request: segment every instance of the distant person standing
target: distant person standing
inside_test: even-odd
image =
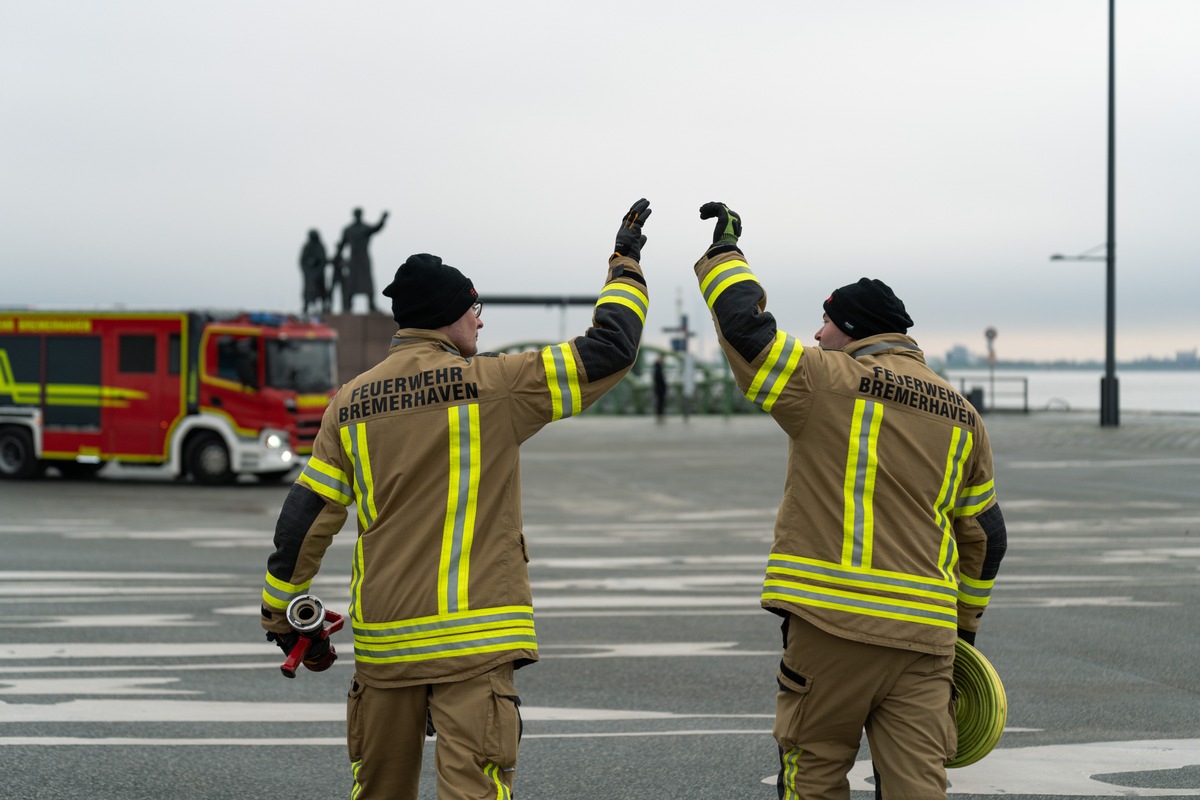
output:
[[[372,226],[362,221],[362,208],[353,209],[354,221],[344,229],[334,257],[335,261],[340,258],[345,247],[349,245],[349,258],[347,262],[342,285],[343,311],[350,312],[354,295],[363,294],[367,295],[369,311],[376,312],[374,285],[368,248],[371,237],[382,229],[390,212],[384,211],[378,223]]]
[[[303,279],[302,304],[302,313],[313,311],[329,312],[330,308],[330,300],[331,292],[327,291],[325,276],[325,268],[327,260],[325,247],[317,230],[310,229],[307,240],[302,249],[299,261]]]
[[[653,383],[655,406],[655,412],[658,423],[665,422],[667,387],[665,375],[664,360],[661,354],[656,359],[653,366]]]

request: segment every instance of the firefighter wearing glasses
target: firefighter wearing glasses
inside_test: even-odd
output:
[[[639,262],[649,203],[640,199],[622,221],[589,330],[568,342],[516,355],[476,354],[481,308],[472,281],[434,255],[413,255],[401,266],[386,290],[398,328],[385,361],[345,384],[328,406],[311,458],[289,493],[279,517],[263,590],[262,626],[283,645],[289,632],[283,612],[291,598],[307,593],[331,540],[354,505],[357,523],[348,613],[353,629],[356,666],[348,701],[348,746],[356,799],[416,798],[427,719],[437,731],[436,766],[439,799],[492,800],[511,796],[520,733],[519,698],[512,672],[538,658],[520,499],[519,447],[548,423],[580,413],[619,382],[635,361],[648,306],[646,285]]]

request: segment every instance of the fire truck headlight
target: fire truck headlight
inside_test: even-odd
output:
[[[266,437],[265,443],[268,448],[272,450],[282,448],[285,444],[284,438],[277,434],[271,434]]]

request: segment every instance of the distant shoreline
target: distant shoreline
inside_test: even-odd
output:
[[[1105,363],[1097,361],[1080,362],[1072,361],[996,361],[995,370],[1059,370],[1104,371]],[[1159,371],[1182,372],[1200,372],[1200,363],[1179,363],[1172,361],[1135,361],[1131,362],[1118,362],[1115,366],[1118,371]],[[935,366],[941,369],[953,371],[987,372],[990,368],[987,364],[967,364],[938,362]]]

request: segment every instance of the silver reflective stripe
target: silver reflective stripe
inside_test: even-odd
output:
[[[354,636],[364,640],[373,638],[386,639],[408,636],[425,633],[461,633],[465,629],[498,622],[533,623],[533,611],[510,611],[457,617],[450,619],[430,619],[412,623],[401,621],[386,623],[382,626],[373,624],[368,629],[360,623],[354,626]]]
[[[791,355],[797,344],[797,340],[789,335],[785,335],[782,348],[770,369],[763,380],[754,399],[757,404],[761,406],[772,396],[776,384],[779,380],[780,376],[787,367],[791,358]]]
[[[619,285],[611,285],[600,293],[597,305],[604,302],[608,298],[614,298],[618,297],[629,300],[640,309],[640,315],[643,321],[648,310],[648,306],[642,296],[628,288],[618,284]]]
[[[821,578],[831,578],[869,583],[885,591],[891,589],[934,592],[952,598],[957,597],[957,591],[954,586],[932,581],[911,580],[899,577],[841,569],[834,565],[822,566],[798,563],[771,557],[768,563],[768,571],[785,569]]]
[[[370,490],[365,477],[363,466],[364,455],[360,451],[358,436],[362,423],[354,423],[347,426],[348,437],[350,446],[350,459],[353,466],[355,485],[355,490],[358,502],[358,509],[364,525],[364,529],[371,526],[374,521],[371,507],[371,503],[365,502]]]
[[[861,414],[857,414],[859,421],[858,451],[853,492],[854,516],[853,541],[851,559],[851,565],[862,567],[865,536],[865,521],[868,509],[866,490],[869,475],[873,470],[875,463],[871,456],[872,423],[876,414],[883,415],[882,407],[878,403],[860,400],[862,407]]]
[[[459,611],[459,593],[460,575],[463,569],[464,543],[472,484],[471,478],[473,458],[477,455],[472,450],[472,431],[470,405],[450,407],[449,413],[457,417],[457,441],[451,441],[449,445],[457,450],[458,464],[457,476],[450,477],[456,494],[453,512],[453,524],[447,578],[445,585],[445,611],[452,613]]]
[[[713,271],[719,273],[715,279],[706,287],[703,295],[707,305],[711,308],[713,301],[713,295],[725,286],[729,278],[739,275],[746,274],[753,276],[752,272],[748,266],[743,265],[725,270],[721,270],[720,265]]]
[[[941,527],[949,537],[949,545],[946,549],[946,556],[941,568],[945,574],[951,575],[956,557],[956,544],[954,539],[950,515],[958,485],[961,480],[961,474],[966,448],[970,440],[970,433],[962,429],[956,428],[959,434],[951,466],[951,473],[948,477],[948,493],[942,504],[936,509],[936,517],[941,523]]]
[[[292,592],[277,588],[267,581],[264,585],[264,593],[280,602],[280,606],[285,606],[295,597],[304,592]]]
[[[982,506],[992,499],[995,495],[994,485],[986,490],[975,495],[961,494],[956,503],[956,508],[963,508],[975,506]]]
[[[562,417],[565,418],[573,415],[574,401],[568,369],[562,349],[569,345],[558,345],[550,347],[554,361],[556,374],[556,384],[562,399]]]
[[[329,488],[342,495],[348,497],[352,497],[352,488],[347,484],[318,470],[310,463],[305,466],[303,472],[304,476],[313,482],[318,483]]]
[[[475,638],[464,641],[448,642],[439,642],[407,647],[403,646],[385,647],[376,644],[369,647],[356,645],[355,649],[356,655],[368,657],[372,659],[391,659],[399,657],[417,657],[425,655],[438,655],[442,654],[453,655],[453,651],[466,650],[475,650],[479,648],[491,648],[497,645],[512,644],[529,644],[535,637],[531,627],[527,633],[516,633],[484,638]]]
[[[942,610],[934,608],[916,607],[886,603],[871,599],[864,595],[849,597],[807,590],[795,585],[773,583],[764,589],[764,593],[779,593],[800,601],[809,600],[824,604],[831,603],[836,605],[880,612],[893,617],[897,615],[910,616],[933,620],[957,622],[957,609]]]
[[[964,582],[959,585],[958,594],[962,596],[967,596],[982,599],[989,599],[991,592],[991,586],[981,588],[970,586]]]

